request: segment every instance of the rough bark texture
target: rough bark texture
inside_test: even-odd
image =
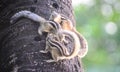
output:
[[[19,20],[16,24],[10,24],[10,17],[15,13],[22,10],[29,10],[47,19],[49,19],[49,17],[52,11],[56,11],[64,15],[72,20],[73,24],[75,23],[74,20],[71,3],[71,0],[1,0],[0,3],[0,72],[82,72],[82,69],[81,64],[78,60],[77,57],[73,59],[69,60],[63,60],[56,63],[47,63],[42,60],[44,60],[51,59],[51,55],[49,53],[45,54],[40,53],[39,51],[44,49],[45,47],[45,38],[47,35],[47,33],[43,33],[42,37],[41,35],[40,37],[37,31],[39,24],[27,19],[23,19]],[[68,46],[71,51],[72,49],[72,41]]]

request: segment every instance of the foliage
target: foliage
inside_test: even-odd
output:
[[[80,5],[74,7],[75,16],[77,25],[76,24],[77,29],[80,33],[84,35],[88,42],[89,46],[89,50],[87,56],[86,56],[82,59],[83,63],[83,65],[85,68],[85,72],[119,72],[120,70],[120,36],[120,17],[120,1],[118,0],[91,0],[94,2],[93,5],[80,4]],[[89,2],[88,4],[90,4]]]

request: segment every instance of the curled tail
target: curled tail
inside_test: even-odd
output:
[[[13,15],[10,20],[10,23],[15,23],[18,19],[23,17],[26,18],[27,18],[36,22],[42,23],[40,22],[45,22],[46,20],[40,16],[32,12],[26,10],[22,10],[24,11],[21,11]]]
[[[80,46],[81,48],[80,42],[78,37],[75,33],[68,30],[65,30],[61,33],[68,35],[72,37],[74,41],[73,44],[74,42],[74,47],[72,52],[68,55],[63,56],[63,59],[70,59],[75,57],[79,55],[78,54],[80,51]],[[61,56],[61,58],[62,58],[62,57]]]

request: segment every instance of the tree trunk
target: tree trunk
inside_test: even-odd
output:
[[[37,32],[39,24],[36,23],[28,19],[20,19],[17,23],[13,24],[10,24],[10,17],[17,12],[21,11],[22,10],[29,10],[43,17],[48,20],[52,11],[55,11],[64,15],[67,17],[75,24],[74,19],[73,13],[72,11],[71,0],[1,0],[0,3],[0,72],[83,72],[81,65],[77,57],[73,59],[69,60],[64,60],[58,61],[56,64],[55,62],[51,63],[47,63],[42,60],[52,59],[50,58],[52,58],[50,54],[49,53],[45,54],[40,53],[39,51],[44,49],[45,47],[45,39],[47,35],[47,33],[43,33],[43,34],[41,37]],[[71,49],[72,49],[72,48],[71,44],[67,46]]]

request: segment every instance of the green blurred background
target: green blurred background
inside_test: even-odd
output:
[[[120,31],[119,33],[120,29],[120,0],[72,0],[73,2],[74,11],[76,22],[77,26],[76,24],[77,29],[80,33],[84,35],[88,42],[89,48],[87,55],[82,59],[83,64],[85,71],[86,72],[120,72]]]

